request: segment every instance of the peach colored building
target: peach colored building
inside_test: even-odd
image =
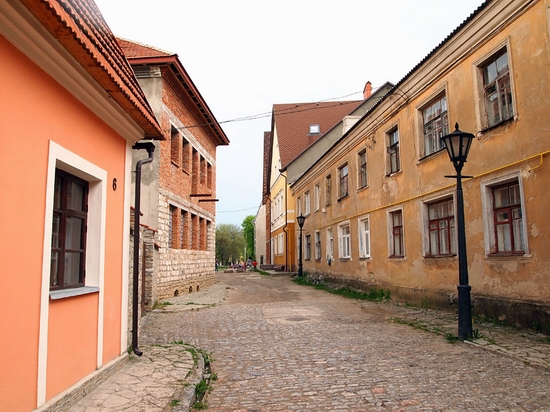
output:
[[[548,168],[550,89],[548,70],[550,63],[550,0],[487,0],[400,81],[292,185],[293,196],[298,199],[320,187],[322,202],[326,207],[311,212],[305,221],[304,234],[312,239],[308,258],[304,263],[304,272],[322,274],[338,281],[364,287],[389,287],[394,298],[413,302],[446,307],[456,303],[458,276],[455,181],[444,176],[456,174],[439,137],[452,132],[458,122],[461,130],[475,135],[463,174],[473,176],[463,183],[464,193],[468,266],[474,313],[550,332],[550,290],[549,191],[550,172]],[[332,191],[323,190],[329,177],[332,181]]]
[[[1,188],[0,211],[3,221],[0,237],[0,268],[0,298],[3,308],[0,318],[0,409],[7,411],[27,411],[61,404],[70,405],[75,392],[96,382],[126,359],[127,293],[129,258],[129,225],[132,145],[142,138],[162,138],[160,128],[130,67],[110,30],[93,2],[82,0],[11,0],[0,2],[0,52],[2,56],[1,97],[3,159],[0,163]]]

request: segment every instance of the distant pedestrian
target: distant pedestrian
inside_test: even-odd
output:
[[[215,261],[215,271],[218,271],[219,263],[217,258]]]

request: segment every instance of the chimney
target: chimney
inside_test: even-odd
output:
[[[365,100],[369,98],[371,96],[372,92],[372,86],[370,81],[366,81],[368,82],[366,83],[363,91],[364,99]]]

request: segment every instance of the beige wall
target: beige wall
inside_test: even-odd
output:
[[[549,61],[547,1],[502,1],[493,2],[398,85],[398,89],[349,133],[345,140],[317,162],[311,170],[293,186],[293,195],[299,197],[319,183],[324,190],[323,178],[331,172],[334,193],[338,186],[338,167],[347,162],[349,169],[349,196],[332,202],[325,212],[319,211],[306,220],[304,230],[311,234],[332,227],[334,232],[335,259],[328,266],[326,259],[305,261],[304,270],[391,288],[395,297],[416,301],[429,299],[438,304],[447,304],[454,299],[458,277],[457,256],[429,257],[427,203],[454,196],[455,181],[444,177],[455,173],[445,150],[424,157],[421,110],[442,92],[447,98],[450,133],[458,121],[462,130],[476,135],[463,173],[475,177],[464,182],[465,215],[470,281],[475,304],[479,310],[488,302],[486,310],[493,316],[511,316],[510,311],[496,308],[498,302],[506,301],[510,307],[520,304],[532,308],[548,305],[550,287],[547,281],[550,272],[547,255],[550,243],[546,235],[550,229],[546,216],[550,198],[545,188],[550,177],[545,156],[550,148],[547,116],[549,105],[550,85],[547,74]],[[524,224],[525,252],[513,255],[494,254],[491,200],[491,186],[516,178],[520,186]],[[515,118],[488,129],[484,123],[483,99],[479,91],[480,65],[504,46],[508,50]],[[391,258],[390,235],[390,212],[402,210],[405,252],[403,257]],[[395,127],[399,129],[401,168],[397,173],[389,174],[388,133]],[[368,216],[370,223],[370,257],[359,257],[359,220]],[[351,255],[349,259],[339,259],[338,230],[342,223],[350,225]],[[357,155],[364,148],[367,154],[368,186],[358,190]],[[326,238],[322,235],[322,257],[326,255]]]

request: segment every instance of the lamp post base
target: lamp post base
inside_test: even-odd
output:
[[[470,294],[471,288],[469,285],[457,285],[458,295],[458,340],[463,341],[468,339],[472,337],[472,325],[471,302],[471,298]]]

